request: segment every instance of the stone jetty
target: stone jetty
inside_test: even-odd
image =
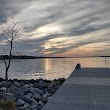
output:
[[[7,94],[6,91],[6,84],[5,80],[1,78],[0,81],[0,99],[3,100],[8,100],[15,101],[16,103],[16,109],[19,110],[41,110],[42,108],[56,91],[62,84],[65,80],[66,79],[62,78],[56,80],[56,79],[52,81],[48,80],[39,79],[35,80],[31,79],[33,80],[16,80],[18,79],[13,80],[9,80],[7,83]]]

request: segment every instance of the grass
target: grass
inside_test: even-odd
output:
[[[13,101],[8,100],[6,101],[0,100],[0,110],[16,110],[16,103]]]

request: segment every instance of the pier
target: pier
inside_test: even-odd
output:
[[[75,69],[71,74],[69,77],[49,100],[42,110],[110,110],[110,69],[108,68],[81,68],[79,69]]]

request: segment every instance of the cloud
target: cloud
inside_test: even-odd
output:
[[[31,2],[31,0],[23,0],[23,3],[22,0],[1,0],[0,3],[0,23],[6,23],[8,21],[9,17],[13,17],[17,14],[21,12],[20,11],[27,7]]]
[[[109,36],[110,28],[110,12],[109,14],[110,6],[110,0],[57,0],[26,0],[22,0],[24,1],[18,0],[1,0],[0,3],[0,23],[6,23],[14,21],[15,22],[24,22],[23,26],[21,25],[23,29],[25,36],[23,35],[19,38],[25,42],[24,45],[22,41],[15,41],[15,46],[20,52],[20,48],[22,48],[24,53],[29,51],[29,54],[41,55],[45,55],[45,51],[47,53],[51,53],[51,55],[60,54],[67,52],[72,51],[79,47],[87,45],[96,43],[100,43],[108,41],[110,41],[110,34]],[[45,46],[50,44],[50,48],[46,49]],[[59,39],[63,37],[67,41]],[[1,38],[0,37],[1,42],[3,42]],[[57,38],[57,41],[53,41],[56,40]]]

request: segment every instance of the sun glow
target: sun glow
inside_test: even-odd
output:
[[[47,51],[50,47],[48,45],[44,45],[44,47]]]

